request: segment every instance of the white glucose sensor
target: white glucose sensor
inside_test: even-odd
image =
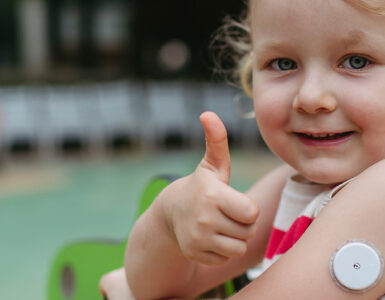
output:
[[[351,292],[359,293],[364,292],[376,285],[383,275],[384,264],[382,256],[378,249],[372,244],[366,241],[358,240],[352,240],[339,247],[332,256],[330,262],[330,272],[332,277],[336,284],[345,290]]]

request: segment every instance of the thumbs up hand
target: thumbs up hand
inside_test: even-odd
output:
[[[245,194],[237,191],[228,185],[229,184],[231,163],[226,130],[224,125],[218,116],[211,112],[206,112],[201,115],[201,122],[204,128],[206,139],[206,153],[196,169],[192,174],[176,181],[167,187],[161,194],[164,201],[162,211],[172,235],[185,257],[193,261],[210,265],[222,264],[230,258],[243,256],[247,249],[247,241],[256,233],[256,222],[259,212],[257,204]]]

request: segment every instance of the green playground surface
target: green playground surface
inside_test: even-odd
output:
[[[78,242],[96,240],[110,240],[125,241],[135,220],[141,193],[149,180],[154,176],[161,174],[186,175],[192,172],[202,157],[203,151],[177,151],[173,152],[145,153],[129,153],[124,156],[58,160],[4,164],[0,171],[0,299],[15,300],[25,299],[34,300],[47,300],[49,270],[54,258],[63,246]],[[239,190],[244,191],[263,174],[281,162],[264,149],[243,151],[239,150],[232,151],[232,175],[230,184]]]

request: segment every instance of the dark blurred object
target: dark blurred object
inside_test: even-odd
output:
[[[39,79],[48,82],[62,82],[66,83],[85,79],[108,80],[126,77],[137,79],[192,79],[205,80],[210,78],[212,64],[209,55],[209,46],[213,33],[221,24],[224,17],[229,14],[235,16],[239,14],[242,6],[242,1],[226,0],[162,0],[18,0],[0,0],[0,70],[1,80],[13,77],[22,82]]]
[[[18,49],[17,20],[16,22],[17,5],[17,1],[11,0],[1,0],[0,3],[0,67],[14,67],[18,58],[17,47]]]
[[[188,1],[172,0],[137,0],[136,4],[135,25],[134,33],[135,39],[132,63],[134,74],[144,77],[167,78],[182,77],[207,78],[211,75],[209,51],[208,50],[212,35],[221,24],[226,14],[237,15],[240,11],[241,1],[227,0],[192,0]],[[161,53],[169,46],[169,53],[165,57],[176,57],[180,59],[186,56],[185,63],[175,69],[165,66]]]
[[[125,73],[128,71],[127,64],[127,58],[130,54],[130,46],[133,39],[132,33],[133,23],[133,16],[135,12],[133,1],[115,0],[46,0],[48,5],[49,43],[52,63],[60,68],[68,70],[72,68],[79,69],[91,69],[96,72],[93,74],[104,73],[112,68],[115,73]]]

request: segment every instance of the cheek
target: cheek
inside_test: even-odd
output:
[[[255,114],[257,123],[262,134],[266,132],[270,132],[271,135],[273,131],[275,131],[281,129],[284,124],[283,115],[278,107],[270,105],[264,105],[260,106],[256,106],[255,109]]]
[[[385,137],[385,91],[383,96],[379,93],[360,93],[358,90],[357,93],[350,93],[346,99],[347,95],[345,95],[345,100],[343,110],[344,110],[348,119],[358,127],[361,129],[364,134],[370,134],[374,133],[378,134],[377,138]]]
[[[267,130],[282,129],[282,126],[284,126],[288,119],[290,111],[290,102],[288,98],[288,93],[281,88],[271,87],[272,88],[267,87],[263,89],[256,87],[258,88],[254,88],[253,99],[254,97],[254,107],[256,119],[259,126],[261,130]]]
[[[337,95],[340,100],[340,104],[348,119],[363,130],[367,129],[385,132],[385,93],[384,74],[373,73],[368,78],[358,79],[353,85],[351,81],[343,80],[336,80],[336,84],[340,87],[339,90],[343,92]]]
[[[382,106],[377,106],[377,110],[369,109],[362,109],[360,115],[357,115],[357,123],[360,128],[362,132],[362,137],[363,145],[366,151],[374,162],[385,159],[385,107],[381,107]]]
[[[341,101],[342,108],[348,119],[358,128],[361,133],[361,141],[368,160],[372,163],[381,160],[385,158],[385,89],[382,84],[373,80],[373,84],[365,84],[350,86],[345,89],[346,93],[339,97],[345,101]]]
[[[283,100],[283,96],[276,93],[254,93],[254,106],[256,119],[260,133],[268,147],[277,155],[281,157],[280,149],[284,149],[285,141],[283,133],[288,122],[289,118],[289,113]]]

